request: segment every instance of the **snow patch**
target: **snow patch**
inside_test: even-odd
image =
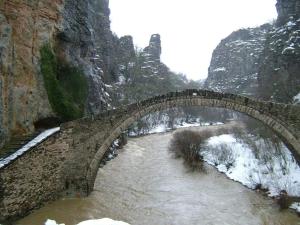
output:
[[[224,67],[219,67],[221,68],[217,68],[212,71],[215,72],[225,71],[228,70]]]
[[[66,225],[64,224],[59,224],[55,222],[57,221],[48,219],[45,223],[45,225]]]
[[[121,221],[117,221],[107,218],[103,218],[105,219],[94,220],[90,220],[84,221],[78,224],[79,225],[131,225],[129,224]]]
[[[295,104],[300,104],[300,92],[295,96],[294,95],[293,100]]]
[[[282,52],[282,54],[290,53],[294,53],[295,49],[294,47],[290,46],[285,48],[284,48]]]
[[[289,21],[289,23],[288,21],[286,25],[289,27],[294,26],[296,26],[296,23],[291,21]]]
[[[1,168],[8,164],[12,161],[14,160],[25,153],[26,152],[33,147],[37,146],[40,143],[52,135],[60,130],[60,127],[56,127],[56,128],[49,129],[43,132],[35,138],[29,142],[21,148],[11,155],[6,158],[2,159],[0,159],[0,168]]]
[[[126,78],[122,75],[118,77],[118,84],[125,84],[126,82]]]
[[[131,225],[129,224],[121,221],[117,221],[107,218],[102,218],[104,219],[93,220],[89,220],[78,223],[77,225]],[[54,220],[50,220],[49,218],[45,223],[45,225],[65,225],[63,224],[59,224]]]
[[[300,212],[300,202],[295,202],[297,203],[293,203],[290,207],[290,208],[296,210],[299,214]]]

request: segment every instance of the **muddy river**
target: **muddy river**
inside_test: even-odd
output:
[[[137,138],[129,139],[128,143],[120,152],[119,156],[110,162],[103,168],[99,169],[94,191],[88,198],[62,199],[43,207],[25,218],[17,222],[18,225],[43,225],[48,218],[67,225],[74,225],[82,221],[90,219],[98,219],[106,217],[127,222],[133,225],[248,225],[300,225],[300,219],[296,214],[289,211],[280,211],[277,206],[272,200],[244,187],[240,184],[227,179],[224,175],[209,167],[206,174],[188,171],[180,159],[174,159],[168,151],[168,145],[172,136],[172,132],[163,134],[156,134]]]

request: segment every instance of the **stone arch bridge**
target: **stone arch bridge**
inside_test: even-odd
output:
[[[300,153],[300,106],[288,105],[269,102],[264,102],[237,95],[220,93],[203,90],[186,90],[181,92],[175,92],[151,98],[147,100],[102,113],[92,118],[85,118],[62,124],[60,131],[50,137],[15,160],[0,169],[0,220],[22,216],[47,201],[52,200],[64,195],[87,195],[92,191],[101,158],[114,140],[120,136],[133,122],[147,114],[152,112],[174,107],[189,106],[198,106],[217,107],[229,109],[243,113],[260,121],[275,131],[298,157]]]

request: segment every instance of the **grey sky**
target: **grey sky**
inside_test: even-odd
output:
[[[235,30],[240,28],[253,27],[275,19],[277,15],[275,5],[277,0],[182,0],[110,0],[111,18],[111,23],[112,29],[118,36],[129,35],[133,35],[134,43],[139,47],[144,47],[148,45],[151,34],[158,33],[161,35],[162,43],[162,60],[172,71],[185,73],[191,79],[204,79],[207,75],[207,71],[210,61],[212,52],[219,42]]]

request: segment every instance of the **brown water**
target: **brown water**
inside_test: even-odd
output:
[[[133,225],[250,225],[300,225],[300,217],[288,211],[280,212],[278,208],[273,201],[230,180],[212,168],[208,168],[208,174],[201,174],[197,172],[189,172],[183,165],[181,160],[175,159],[169,154],[167,148],[173,133],[166,134],[156,134],[134,139],[130,139],[120,155],[103,168],[99,169],[94,191],[88,198],[74,199],[62,199],[46,206],[18,222],[17,225],[43,225],[46,219],[50,218],[67,225],[73,225],[84,220],[101,218],[106,217],[127,222]]]

